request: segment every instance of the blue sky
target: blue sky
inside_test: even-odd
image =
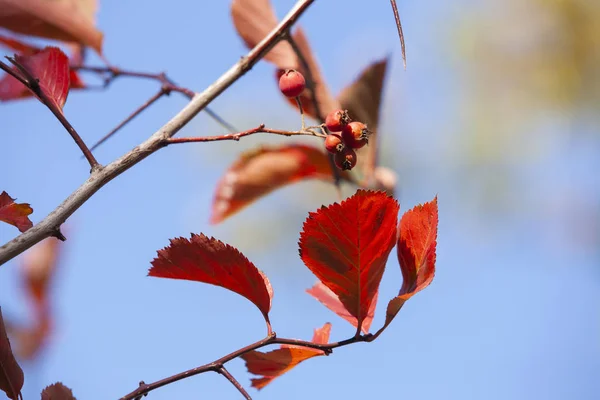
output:
[[[377,342],[337,349],[332,356],[306,362],[259,392],[249,389],[256,399],[356,398],[397,399],[595,399],[600,388],[600,255],[598,251],[599,182],[592,171],[597,171],[600,149],[596,126],[580,123],[566,127],[554,118],[542,118],[517,128],[531,132],[514,147],[543,149],[543,154],[516,159],[512,155],[473,162],[461,151],[472,126],[463,120],[461,104],[471,93],[463,86],[467,67],[449,50],[462,4],[433,1],[400,3],[407,43],[408,71],[402,69],[399,45],[388,2],[318,1],[301,20],[332,89],[337,92],[371,61],[391,54],[391,63],[382,107],[383,163],[399,173],[401,188],[399,199],[403,211],[439,195],[440,220],[436,277],[431,286],[413,298]],[[332,187],[309,181],[277,192],[217,226],[207,224],[213,191],[218,179],[240,151],[262,143],[290,142],[286,138],[254,137],[238,142],[174,146],[158,152],[107,185],[69,219],[63,257],[53,290],[56,327],[51,344],[35,364],[26,364],[25,398],[35,398],[42,387],[60,379],[81,399],[117,398],[133,390],[141,379],[150,382],[215,359],[264,336],[264,322],[254,306],[235,294],[207,285],[145,277],[151,261],[169,238],[203,232],[236,246],[270,277],[275,293],[271,318],[275,330],[282,336],[310,339],[313,329],[332,321],[332,340],[348,338],[354,329],[303,292],[316,281],[297,256],[298,233],[308,212],[337,200]],[[167,4],[127,2],[101,4],[97,22],[105,34],[105,56],[115,64],[128,69],[154,72],[165,71],[180,84],[200,92],[246,52],[229,19],[229,2],[196,2],[173,0]],[[33,100],[1,104],[0,189],[34,207],[33,222],[38,222],[86,179],[89,168],[72,141],[49,112]],[[241,130],[264,122],[273,127],[295,129],[300,119],[278,94],[271,66],[262,62],[210,106]],[[155,83],[122,79],[105,92],[70,93],[64,112],[88,143],[93,143],[156,91]],[[186,103],[175,94],[162,100],[96,152],[99,162],[108,163],[149,136]],[[193,398],[240,399],[239,393],[222,377],[208,373],[152,392],[152,399]],[[18,280],[19,259],[0,267],[0,301],[5,317],[27,321],[28,311]],[[373,327],[382,324],[384,302],[398,291],[402,277],[393,251],[381,286],[380,305]],[[212,135],[223,130],[202,114],[181,131],[180,136]],[[227,365],[234,376],[249,387],[249,376],[240,360]],[[16,235],[15,227],[0,225],[0,238],[3,243]],[[294,1],[274,1],[281,16]]]

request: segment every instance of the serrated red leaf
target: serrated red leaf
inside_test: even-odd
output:
[[[32,55],[16,55],[14,59],[15,63],[26,71],[34,78],[38,81],[40,90],[58,109],[62,109],[67,99],[70,85],[70,71],[68,58],[58,47],[47,47],[39,52]]]
[[[269,0],[233,0],[231,6],[231,14],[234,26],[240,36],[248,48],[252,48],[265,38],[270,31],[275,28],[278,22],[275,12]],[[275,45],[265,56],[264,60],[268,61],[283,69],[297,69],[298,61],[294,51],[288,42],[284,40]]]
[[[267,352],[252,351],[240,356],[246,363],[246,367],[251,374],[263,376],[260,378],[252,378],[252,386],[259,390],[263,388],[276,378],[289,371],[303,361],[316,356],[320,356],[326,354],[321,350],[297,346],[283,345],[278,349]],[[328,344],[331,328],[331,323],[326,323],[322,328],[315,329],[312,341],[313,343],[324,344]]]
[[[0,195],[0,221],[2,221],[17,227],[20,232],[24,232],[33,226],[32,222],[30,221],[28,217],[33,211],[29,204],[23,203],[18,204],[14,202],[14,199],[9,196],[4,190]]]
[[[103,34],[95,28],[94,18],[97,8],[97,0],[59,0],[51,1],[29,0],[0,0],[0,26],[18,33],[69,42],[81,43],[101,53]]]
[[[48,386],[42,391],[41,396],[41,400],[76,400],[72,392],[72,390],[60,382],[57,382]]]
[[[313,178],[332,181],[331,168],[327,157],[324,152],[314,147],[296,144],[280,146],[262,146],[254,150],[242,154],[238,160],[227,170],[217,186],[212,205],[211,223],[216,224],[244,208],[261,197],[279,188],[303,179]]]
[[[348,322],[357,329],[358,325],[358,320],[348,312],[337,296],[329,288],[319,281],[311,288],[305,291],[312,296],[326,307]],[[378,291],[377,291],[372,301],[366,317],[363,322],[361,329],[364,334],[368,333],[373,320],[378,296]]]
[[[6,331],[2,315],[2,311],[0,306],[0,390],[4,391],[9,399],[17,400],[19,394],[22,388],[24,381],[24,375],[21,368],[15,359],[11,347]]]
[[[379,133],[378,129],[383,88],[388,63],[388,59],[386,58],[368,65],[353,82],[342,90],[338,97],[341,107],[348,110],[350,117],[354,120],[360,121],[366,124],[371,132],[369,139],[368,145],[357,151],[358,159],[356,168],[365,176],[366,180],[370,181],[374,175],[374,171],[377,165],[377,157]]]
[[[390,301],[387,308],[384,328],[392,321],[407,300],[415,294],[428,286],[434,278],[435,270],[438,218],[437,195],[432,201],[415,207],[403,215],[398,226],[398,239],[397,248],[398,258],[403,278],[403,282],[398,296]]]
[[[270,330],[270,326],[268,314],[270,309],[273,292],[268,278],[259,270],[237,249],[214,238],[203,235],[192,234],[191,239],[179,238],[171,239],[171,245],[158,251],[158,255],[152,262],[152,266],[149,271],[149,276],[202,282],[226,288],[245,297],[256,305],[262,313]]]
[[[360,190],[340,204],[336,203],[309,214],[300,237],[300,256],[305,264],[325,286],[335,293],[350,315],[357,318],[357,325],[360,330],[375,298],[385,267],[388,256],[394,246],[396,238],[396,226],[399,208],[398,202],[382,192]]]

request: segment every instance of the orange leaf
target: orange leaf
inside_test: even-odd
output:
[[[339,204],[335,203],[310,214],[304,224],[299,243],[301,257],[306,266],[316,275],[323,284],[336,294],[348,313],[357,319],[357,326],[360,330],[369,313],[376,296],[389,254],[394,246],[396,238],[396,226],[399,208],[397,201],[381,192],[358,190],[356,194]]]
[[[366,124],[371,132],[369,139],[368,145],[357,152],[358,156],[358,163],[357,168],[370,180],[373,175],[377,162],[378,140],[378,128],[380,116],[380,108],[382,97],[383,86],[388,62],[387,58],[373,63],[363,70],[357,79],[347,87],[343,89],[338,98],[342,108],[348,110],[350,117],[354,120],[360,121]]]
[[[97,7],[97,0],[0,0],[0,26],[18,33],[69,42],[81,43],[92,48],[98,52],[102,53],[103,34],[95,28],[94,17]]]
[[[271,381],[289,371],[303,361],[316,356],[320,356],[326,354],[321,350],[297,346],[283,345],[278,349],[267,352],[252,351],[240,356],[246,363],[246,367],[251,374],[263,376],[260,378],[256,378],[252,379],[252,386],[260,390],[270,383]],[[321,328],[315,329],[312,341],[313,343],[324,344],[328,344],[331,328],[331,324],[327,323]]]
[[[305,291],[312,296],[336,314],[352,324],[356,329],[358,326],[358,320],[348,312],[337,296],[326,286],[322,282],[318,282],[311,288]],[[373,319],[377,302],[378,292],[376,292],[371,303],[371,305],[361,327],[363,333],[368,334]]]
[[[222,221],[258,199],[279,188],[302,179],[315,178],[332,181],[331,170],[328,159],[324,152],[314,147],[296,144],[289,145],[270,147],[264,146],[243,154],[227,171],[217,186],[213,201],[211,223],[215,224]]]
[[[262,313],[270,330],[270,325],[268,315],[270,309],[273,292],[268,278],[259,270],[237,249],[214,238],[209,238],[203,234],[198,235],[192,234],[191,239],[180,238],[172,239],[170,246],[158,251],[158,256],[152,262],[152,266],[149,271],[149,276],[197,281],[219,286],[228,289],[245,297],[256,305]]]
[[[231,7],[231,13],[234,25],[238,33],[245,43],[248,48],[252,48],[258,44],[277,25],[278,21],[273,8],[269,0],[233,0]],[[287,41],[281,41],[270,50],[264,58],[265,60],[270,62],[282,69],[297,69],[297,58],[295,53],[290,45]]]
[[[405,213],[402,217],[398,227],[398,241],[397,248],[398,258],[403,277],[403,283],[398,296],[390,301],[387,308],[385,326],[389,324],[409,298],[429,285],[434,278],[435,268],[438,220],[437,195],[433,201],[415,207]]]
[[[10,399],[16,400],[22,388],[24,381],[24,373],[14,357],[4,324],[1,308],[0,309],[0,390],[4,391]]]
[[[56,269],[59,253],[61,241],[55,238],[48,238],[31,248],[24,254],[20,270],[22,280],[27,292],[32,298],[38,318],[43,318],[48,311],[48,288]]]
[[[42,391],[41,396],[41,400],[76,400],[72,392],[72,390],[60,382],[57,382],[48,386]]]
[[[25,203],[17,204],[4,190],[0,195],[0,221],[16,226],[21,233],[34,226],[28,217],[33,211],[29,204]]]
[[[62,110],[67,98],[70,84],[70,71],[68,58],[58,47],[46,47],[41,51],[33,55],[16,55],[13,62],[21,74],[28,78],[23,71],[25,71],[34,79],[38,82],[40,92],[44,94],[48,99],[54,103],[57,108]]]

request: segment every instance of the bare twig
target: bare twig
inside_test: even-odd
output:
[[[218,373],[222,375],[231,382],[234,387],[243,395],[246,400],[252,400],[250,395],[248,393],[242,386],[229,372],[222,364],[217,370]]]
[[[237,62],[211,85],[201,93],[195,95],[189,103],[174,117],[145,141],[126,154],[101,169],[94,170],[89,178],[54,210],[40,222],[4,245],[0,249],[0,266],[11,259],[54,233],[58,227],[95,193],[107,183],[164,146],[164,141],[172,137],[218,96],[247,72],[277,43],[282,40],[296,21],[315,0],[298,0],[281,22],[259,43],[244,57]]]
[[[290,131],[266,128],[264,124],[262,124],[254,128],[245,131],[222,135],[199,137],[169,138],[165,139],[164,145],[187,143],[208,142],[229,140],[238,141],[243,137],[259,133],[266,133],[285,136],[314,136],[323,138],[326,136],[321,132],[314,131],[307,128],[299,131]]]
[[[213,362],[182,372],[149,384],[140,385],[137,389],[121,398],[120,400],[132,400],[161,387],[189,377],[210,371],[218,371],[222,368],[224,364],[242,355],[266,346],[274,344],[280,344],[300,346],[321,350],[327,355],[331,354],[333,349],[355,343],[362,342],[369,342],[373,340],[371,334],[350,338],[342,341],[325,344],[321,344],[302,340],[282,338],[277,338],[275,332],[268,336],[256,342],[235,351]]]
[[[390,0],[398,32],[399,37],[400,39],[402,55],[404,68],[406,70],[407,65],[406,62],[406,58],[405,41],[401,23],[397,6],[396,0]]]
[[[18,80],[35,94],[38,98],[54,115],[71,136],[89,163],[92,170],[100,169],[101,167],[85,143],[63,114],[62,110],[57,107],[56,103],[49,98],[45,92],[41,89],[38,80],[30,72],[14,59],[10,57],[5,57],[18,69],[20,73],[18,73],[6,64],[0,61],[0,68]]]

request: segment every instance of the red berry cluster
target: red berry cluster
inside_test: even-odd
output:
[[[326,118],[325,125],[331,133],[325,138],[325,149],[334,155],[335,164],[342,170],[350,170],[356,165],[357,157],[355,150],[364,147],[368,142],[368,137],[370,133],[367,127],[364,123],[350,120],[347,110],[333,110]]]

